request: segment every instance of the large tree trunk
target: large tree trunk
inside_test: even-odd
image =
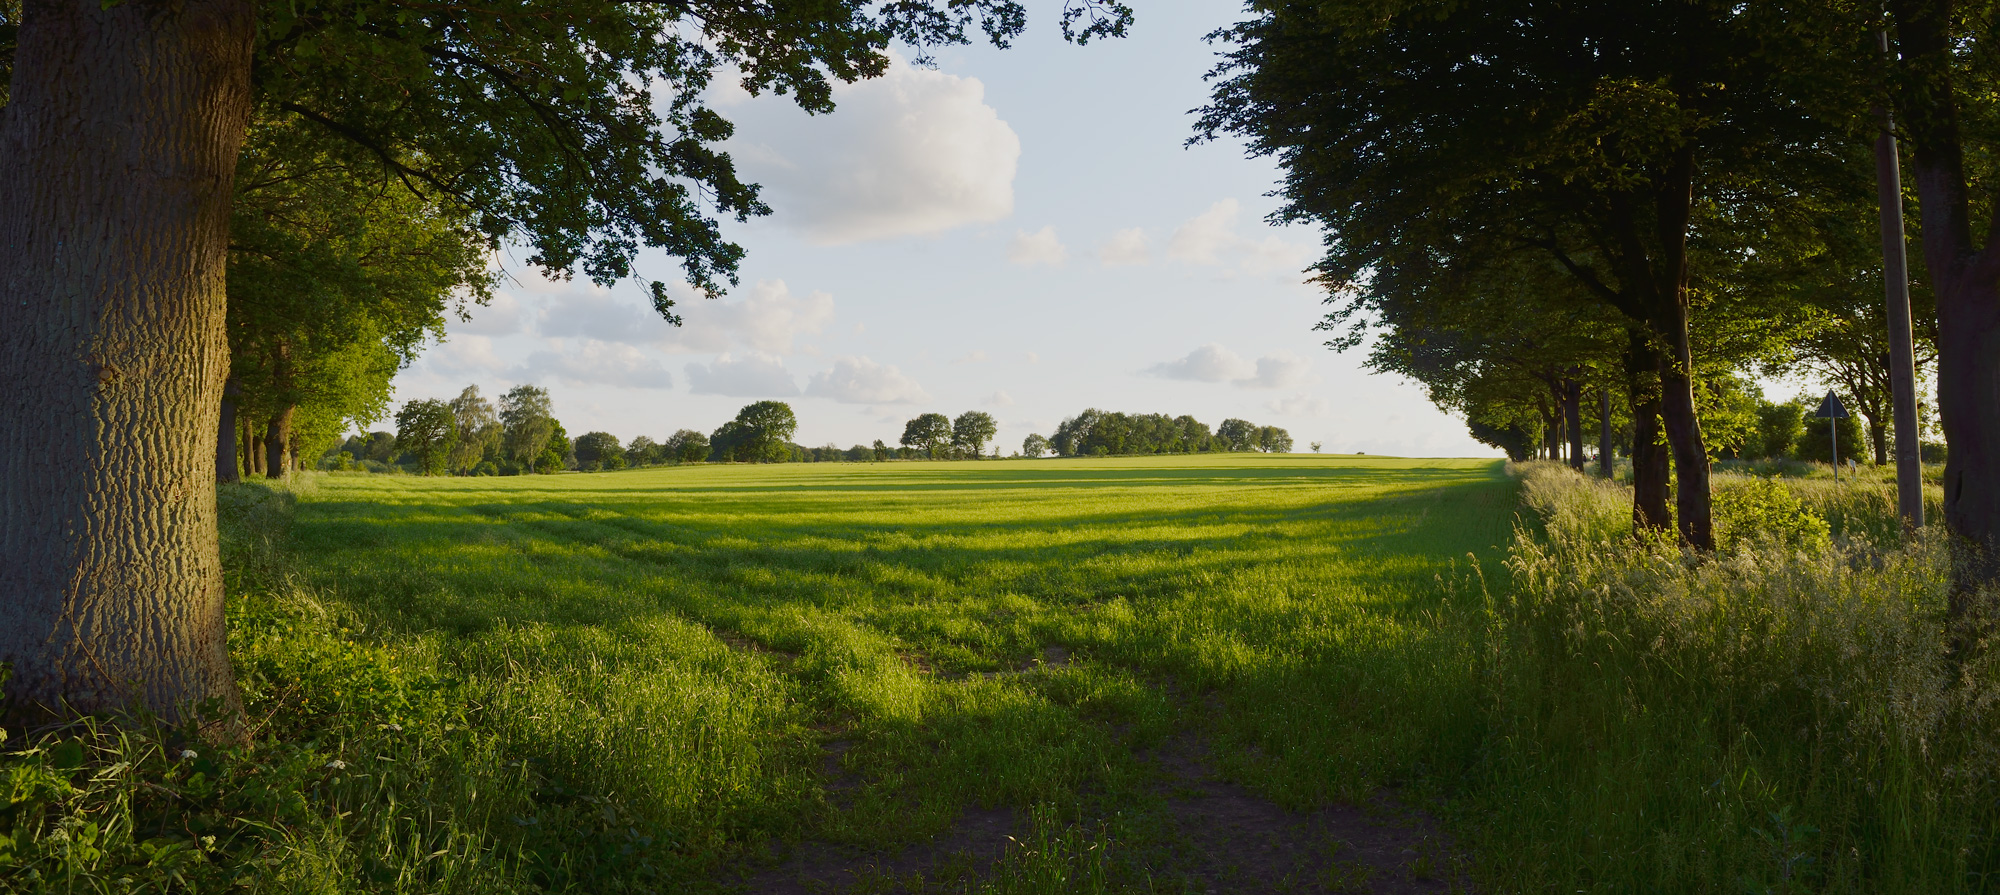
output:
[[[225,381],[221,404],[217,438],[216,469],[218,481],[222,483],[235,483],[241,481],[237,453],[237,413],[236,402],[241,390],[233,377]]]
[[[1887,428],[1886,420],[1879,416],[1870,416],[1868,420],[1868,426],[1874,457],[1874,465],[1881,466],[1888,464]]]
[[[249,110],[254,7],[245,0],[26,0],[0,139],[0,358],[0,373],[12,395],[0,413],[0,660],[13,665],[4,689],[9,713],[20,715],[143,708],[182,721],[198,702],[232,711],[241,705],[226,651],[215,503],[217,417],[229,363],[224,337],[224,277],[233,173]]]
[[[1994,205],[1985,246],[1975,250],[1952,72],[1957,43],[1952,30],[1953,9],[1949,0],[1900,0],[1892,3],[1905,71],[1897,112],[1910,137],[1925,259],[1931,277],[1938,315],[1938,410],[1948,446],[1944,479],[1945,523],[1967,549],[1964,561],[1955,564],[1956,578],[1948,612],[1955,621],[1965,619],[1978,588],[2000,577],[2000,205]],[[1961,654],[1976,638],[1976,632],[1959,631],[1954,642]]]

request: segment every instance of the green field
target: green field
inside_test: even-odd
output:
[[[596,857],[590,835],[650,839],[650,872],[686,885],[758,866],[776,843],[818,841],[888,849],[945,831],[967,808],[1018,808],[1044,837],[1108,836],[1111,855],[1039,856],[1093,867],[1015,868],[1016,873],[1147,874],[1167,842],[1147,816],[1149,768],[1138,755],[1185,731],[1205,738],[1222,773],[1281,805],[1303,807],[1342,795],[1363,799],[1387,784],[1426,786],[1425,768],[1463,768],[1477,742],[1464,636],[1439,618],[1480,604],[1469,553],[1495,573],[1514,518],[1516,487],[1495,462],[1266,455],[1099,460],[675,467],[603,474],[513,478],[326,477],[296,509],[286,576],[316,609],[285,625],[252,619],[236,626],[256,705],[311,698],[327,711],[396,713],[410,677],[446,680],[482,737],[443,747],[452,779],[431,784],[439,804],[478,804],[464,791],[494,777],[519,779],[485,798],[493,813],[457,811],[446,834],[381,832],[384,868],[436,849],[527,850],[542,872],[576,884],[624,878],[632,868]],[[392,651],[398,678],[344,695],[296,692],[295,679],[324,658],[290,656],[284,643],[318,643],[295,626],[338,623],[347,637]],[[381,744],[327,748],[360,767]]]

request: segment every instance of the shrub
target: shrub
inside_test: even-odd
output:
[[[1772,478],[1751,478],[1737,481],[1718,481],[1713,497],[1713,523],[1718,548],[1726,551],[1757,546],[1768,546],[1817,552],[1826,550],[1830,543],[1830,530],[1826,519],[1806,508],[1792,491]]]

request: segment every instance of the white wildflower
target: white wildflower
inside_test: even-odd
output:
[[[349,765],[344,761],[337,758],[326,763],[325,768],[336,770],[344,770]]]

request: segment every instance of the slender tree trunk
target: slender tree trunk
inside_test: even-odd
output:
[[[1874,465],[1879,466],[1887,465],[1888,461],[1887,426],[1878,416],[1870,416],[1868,421],[1871,444],[1874,455]]]
[[[1599,475],[1607,479],[1613,478],[1615,474],[1614,438],[1612,420],[1612,403],[1609,389],[1600,388],[1599,415]]]
[[[238,424],[238,454],[243,476],[248,477],[256,474],[255,459],[257,452],[249,421],[239,413]]]
[[[248,457],[251,468],[251,473],[261,478],[268,476],[265,464],[266,457],[264,448],[265,442],[263,437],[253,426],[249,438]]]
[[[241,392],[237,382],[233,377],[225,381],[221,404],[217,440],[216,469],[218,481],[222,483],[235,483],[240,481],[237,453],[237,422],[236,401]]]
[[[1661,395],[1660,416],[1674,465],[1676,508],[1682,542],[1701,550],[1714,550],[1708,459],[1695,405],[1687,288],[1686,239],[1692,208],[1694,148],[1685,148],[1662,182],[1657,201],[1660,250],[1653,299],[1652,326],[1670,349],[1660,368]]]
[[[189,719],[193,704],[233,712],[241,703],[226,653],[215,500],[217,419],[229,362],[224,336],[224,276],[233,174],[249,111],[254,7],[246,0],[26,0],[0,136],[0,359],[12,396],[0,412],[0,659],[13,667],[4,689],[10,715],[146,708],[171,720]]]
[[[1669,477],[1668,454],[1659,443],[1660,398],[1657,383],[1659,364],[1658,356],[1646,334],[1635,323],[1628,335],[1626,362],[1634,428],[1631,455],[1633,474],[1635,527],[1668,531],[1673,525],[1673,517],[1668,508]]]
[[[1573,378],[1564,381],[1564,400],[1565,426],[1568,436],[1569,465],[1580,473],[1584,468],[1585,462],[1583,449],[1584,439],[1581,420],[1581,384]]]

